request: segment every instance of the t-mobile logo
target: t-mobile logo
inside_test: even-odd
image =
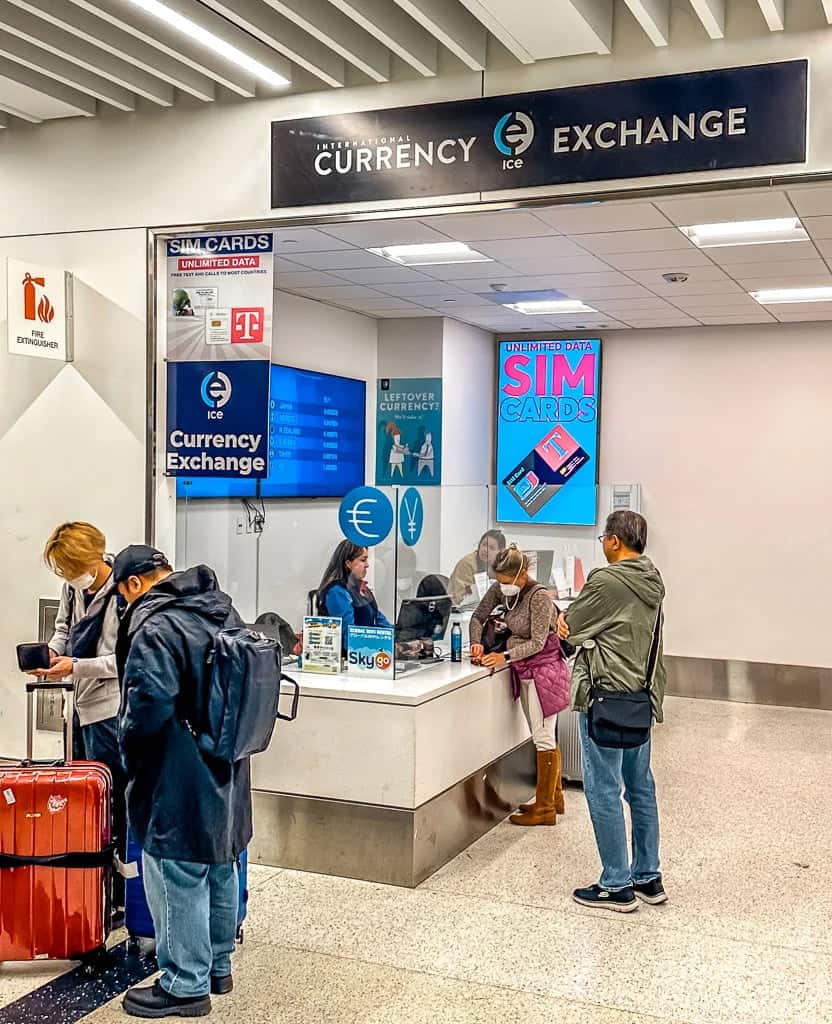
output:
[[[232,308],[231,340],[233,344],[247,344],[262,343],[264,339],[264,308]]]

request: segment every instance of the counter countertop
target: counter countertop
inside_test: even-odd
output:
[[[463,687],[491,674],[492,670],[472,665],[467,659],[460,663],[442,662],[432,666],[408,672],[396,679],[389,680],[346,674],[328,676],[298,671],[296,666],[287,666],[286,670],[299,684],[302,696],[307,697],[335,699],[416,706]],[[288,692],[288,687],[284,683],[283,692]]]

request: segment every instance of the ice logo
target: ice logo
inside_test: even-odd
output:
[[[212,371],[203,378],[200,391],[203,402],[210,409],[214,410],[221,409],[230,401],[232,394],[232,383],[228,376],[220,371]]]
[[[527,114],[520,112],[511,112],[504,115],[498,122],[494,130],[493,137],[496,148],[505,156],[514,158],[526,152],[533,143],[535,135],[535,127],[533,121]]]

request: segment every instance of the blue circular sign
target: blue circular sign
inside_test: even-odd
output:
[[[392,530],[395,517],[393,507],[387,496],[379,489],[365,486],[353,489],[342,501],[339,510],[339,525],[344,536],[354,544],[364,547],[376,546],[384,541]]]
[[[401,538],[406,545],[411,547],[417,544],[422,534],[424,523],[424,505],[419,491],[411,486],[401,498],[399,514],[399,522]]]

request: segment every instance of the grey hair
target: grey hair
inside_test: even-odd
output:
[[[530,563],[528,556],[516,546],[513,542],[510,546],[499,551],[494,560],[492,567],[495,574],[504,575],[518,575],[523,571],[528,571]]]
[[[641,555],[646,550],[648,535],[648,527],[646,519],[639,514],[631,511],[620,511],[611,514],[606,521],[605,534],[609,536],[616,536],[625,547]]]

